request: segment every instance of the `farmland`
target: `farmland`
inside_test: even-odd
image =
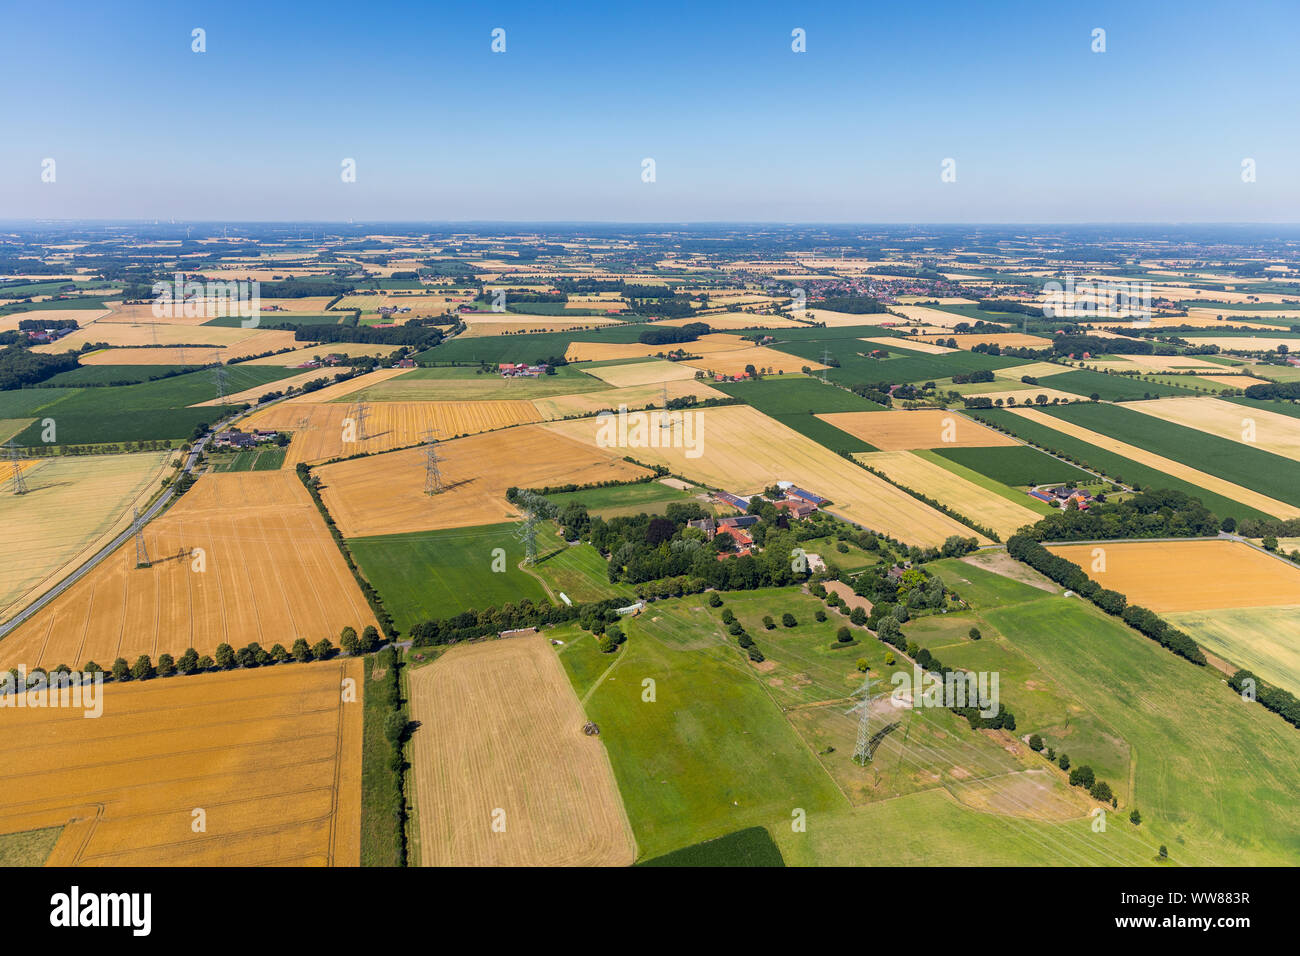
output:
[[[376,622],[302,484],[292,472],[241,472],[205,476],[163,516],[145,527],[144,538],[152,565],[138,569],[134,542],[130,541],[0,642],[0,665],[54,668],[58,664],[80,667],[92,660],[106,668],[119,656],[133,662],[139,655],[180,654],[192,646],[201,654],[212,654],[220,642],[241,648],[254,640],[268,650],[278,642],[287,648],[300,636],[312,644],[325,637],[336,641],[344,625],[358,629]]]
[[[482,526],[353,538],[347,543],[363,573],[380,594],[397,627],[404,633],[421,620],[449,617],[471,609],[482,609],[526,599],[544,603],[548,597],[538,580],[518,567],[524,557],[523,545],[515,535],[516,525],[506,523]],[[504,552],[499,558],[495,552],[497,548]]]
[[[358,866],[362,702],[346,702],[339,689],[345,677],[360,682],[361,661],[346,660],[107,685],[102,690],[102,717],[87,721],[80,710],[31,708],[6,711],[7,733],[0,750],[8,764],[26,769],[0,782],[0,831],[7,833],[53,827],[64,828],[47,862],[50,866]],[[203,829],[195,828],[195,807],[203,811]]]
[[[524,637],[454,649],[411,675],[411,716],[419,725],[411,749],[417,825],[415,852],[425,866],[542,865],[615,866],[630,864],[636,852],[601,736],[584,736],[582,708],[552,650],[543,637]]]
[[[690,458],[687,447],[628,448],[639,461],[664,465],[690,480],[743,495],[755,493],[777,481],[788,480],[832,500],[832,511],[867,527],[924,544],[941,544],[950,535],[975,536],[971,529],[943,515],[837,455],[747,406],[730,406],[693,412],[702,454]],[[547,424],[543,429],[595,446],[600,424],[591,419]]]
[[[584,374],[571,365],[558,368],[555,375],[545,375],[535,378],[503,378],[495,372],[483,372],[476,368],[448,368],[442,367],[413,369],[379,384],[357,390],[341,400],[377,402],[451,402],[505,400],[525,400],[601,390],[607,387],[602,381]]]
[[[999,482],[1011,486],[1027,486],[1057,482],[1084,481],[1092,478],[1089,474],[1074,466],[1026,445],[973,448],[936,448],[935,453]]]
[[[1226,440],[1244,443],[1269,453],[1294,460],[1300,460],[1300,419],[1254,407],[1247,414],[1241,405],[1210,398],[1196,398],[1152,402],[1132,403],[1127,408],[1150,415],[1161,420],[1211,434]]]
[[[1007,496],[968,480],[937,464],[909,451],[884,451],[860,454],[854,457],[900,484],[943,502],[960,513],[977,519],[979,523],[1006,537],[1024,525],[1034,523],[1042,513],[1028,507],[1029,497],[1020,495],[1026,504],[1017,503]]]
[[[23,497],[0,493],[0,525],[4,530],[4,547],[0,554],[0,620],[8,617],[79,564],[130,523],[133,507],[142,507],[157,487],[171,460],[169,453],[143,453],[124,455],[91,456],[38,460],[23,470],[29,492]]]
[[[1142,447],[1152,453],[1204,472],[1295,508],[1300,505],[1300,484],[1295,481],[1296,462],[1265,450],[1137,412],[1125,407],[1101,403],[1079,403],[1074,405],[1049,407],[1033,414],[1044,414],[1073,425],[1106,434],[1117,440]]]
[[[1081,566],[1101,585],[1126,594],[1130,601],[1159,613],[1270,605],[1300,604],[1300,568],[1233,540],[1197,540],[1178,542],[1107,542],[1077,545],[1049,545],[1051,551]]]
[[[384,402],[371,405],[364,423],[358,420],[354,405],[346,402],[316,403],[283,402],[256,413],[246,420],[246,427],[292,431],[293,437],[286,460],[291,466],[301,462],[313,463],[360,454],[373,454],[423,443],[431,436],[439,441],[538,420],[542,417],[530,401],[495,400],[474,402]]]
[[[1287,605],[1264,607],[1233,607],[1222,609],[1168,612],[1164,616],[1175,626],[1187,632],[1207,651],[1256,674],[1265,681],[1300,696],[1300,602]]]
[[[425,495],[425,452],[418,448],[350,460],[322,467],[317,472],[323,483],[323,499],[344,535],[352,537],[490,524],[515,519],[515,511],[505,499],[505,491],[512,486],[524,488],[630,480],[647,472],[611,453],[556,434],[541,426],[525,426],[439,443],[440,470],[446,489],[433,497]]]
[[[817,416],[822,420],[867,442],[877,451],[894,451],[926,448],[1003,446],[1014,444],[1013,440],[957,413],[940,410],[830,413]]]

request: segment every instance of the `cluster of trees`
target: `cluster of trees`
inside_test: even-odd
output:
[[[1024,314],[1032,317],[1041,318],[1046,317],[1041,307],[1013,300],[995,299],[980,299],[977,304],[977,308],[983,311]]]
[[[831,311],[853,314],[876,314],[888,312],[886,308],[879,300],[871,297],[856,295],[838,295],[826,297],[816,303],[817,307]]]
[[[956,373],[952,377],[953,384],[985,383],[994,381],[994,376],[992,371],[988,370],[974,370],[976,371]]]
[[[722,622],[727,628],[729,634],[735,638],[740,648],[746,652],[750,660],[756,663],[762,663],[766,658],[740,622],[729,608],[723,607],[723,602],[720,595],[715,592],[710,596],[709,603],[711,607],[717,608],[722,607],[721,618]],[[793,621],[793,616],[788,614],[784,615]]]
[[[385,634],[391,638],[398,634],[391,616],[384,605],[379,593],[360,571],[342,535],[321,498],[319,490],[320,483],[319,478],[311,474],[310,466],[300,462],[296,467],[296,473],[308,491],[339,550]]]
[[[140,655],[133,664],[122,657],[116,658],[107,671],[94,661],[88,662],[82,671],[89,674],[105,672],[115,681],[143,680],[242,668],[251,668],[295,661],[300,663],[328,660],[339,651],[327,637],[309,645],[305,638],[298,638],[288,650],[278,642],[268,651],[255,641],[237,650],[227,643],[219,644],[212,655],[201,655],[192,647],[179,657],[162,653],[155,664],[149,655]],[[378,647],[379,637],[375,628],[367,627],[365,639],[359,638],[354,629],[347,627],[343,633],[345,638],[350,634],[351,654],[365,653]],[[54,672],[71,672],[67,665],[60,665]]]
[[[1275,383],[1251,385],[1245,389],[1244,393],[1246,397],[1259,400],[1300,400],[1300,382],[1287,382],[1285,383]]]
[[[22,331],[41,331],[47,329],[59,329],[70,328],[75,329],[79,327],[77,319],[21,319],[18,324],[18,329]]]
[[[367,710],[377,705],[384,711],[383,733],[388,749],[384,762],[386,785],[379,797],[379,810],[384,811],[395,824],[391,829],[396,846],[397,864],[405,865],[407,851],[405,831],[407,812],[404,786],[406,765],[403,750],[412,726],[404,711],[400,685],[400,659],[394,648],[388,647],[378,654],[367,676],[382,672],[378,680],[367,680],[365,696]],[[369,744],[370,736],[368,731],[365,739]]]
[[[57,374],[77,368],[79,363],[76,353],[71,351],[57,354],[38,353],[17,344],[12,344],[0,349],[0,390],[15,389],[40,382]]]
[[[412,627],[410,635],[414,645],[423,646],[452,644],[498,633],[502,631],[556,624],[587,618],[604,617],[620,605],[619,598],[569,606],[539,605],[526,598],[515,604],[507,604],[501,607],[490,607],[481,611],[472,609],[448,618],[422,621]]]
[[[1189,537],[1215,536],[1226,525],[1196,498],[1182,491],[1171,489],[1154,489],[1143,491],[1119,502],[1094,501],[1085,512],[1072,505],[1045,517],[1021,532],[1038,541],[1055,541],[1138,538]]]
[[[1234,691],[1241,693],[1247,688],[1247,681],[1252,681],[1256,700],[1266,708],[1278,714],[1294,726],[1300,727],[1300,700],[1288,691],[1265,684],[1258,677],[1248,670],[1242,669],[1234,673],[1228,682]]]
[[[1012,557],[1025,563],[1054,581],[1088,599],[1108,614],[1120,617],[1125,623],[1174,652],[1199,665],[1207,664],[1205,655],[1190,636],[1169,624],[1153,612],[1138,605],[1128,605],[1126,595],[1110,589],[1103,588],[1088,576],[1080,566],[1050,552],[1029,534],[1016,534],[1007,540],[1007,551]]]
[[[702,322],[693,322],[679,327],[667,326],[658,326],[643,330],[638,337],[638,341],[643,344],[654,345],[674,344],[695,341],[701,335],[708,334],[711,330],[710,326]]]
[[[370,326],[351,327],[340,325],[294,325],[295,341],[327,343],[379,344],[426,349],[439,345],[443,338],[443,332],[436,327],[416,325],[412,321],[400,326],[385,328]]]

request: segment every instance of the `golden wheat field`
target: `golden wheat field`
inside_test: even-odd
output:
[[[1212,397],[1171,397],[1154,401],[1126,403],[1125,407],[1160,419],[1255,447],[1292,460],[1300,460],[1300,419],[1259,408],[1243,406]]]
[[[804,323],[797,322],[783,316],[731,311],[708,312],[692,317],[659,320],[650,324],[678,327],[695,322],[704,322],[714,329],[729,330],[756,329],[778,329],[803,327]],[[776,300],[764,299],[763,304]],[[741,300],[735,304],[742,304],[747,300]],[[715,302],[711,296],[710,303]]]
[[[996,344],[1004,348],[1018,348],[1041,349],[1051,345],[1051,340],[1040,336],[1018,333],[964,333],[925,337],[929,340],[956,341],[959,349],[969,349],[981,343]]]
[[[660,447],[631,447],[612,449],[649,464],[661,464],[690,480],[741,495],[752,495],[784,479],[833,501],[827,510],[872,529],[922,546],[939,545],[949,536],[978,537],[970,528],[938,512],[899,489],[749,406],[723,406],[688,412],[694,432],[684,438],[680,424],[673,428]],[[603,423],[598,418],[549,423],[543,428],[596,447]],[[689,457],[690,445],[699,451],[698,456]]]
[[[919,409],[873,412],[846,412],[821,414],[817,417],[883,451],[911,450],[932,448],[1005,446],[1017,444],[1012,438],[954,412],[940,409]]]
[[[313,463],[363,453],[371,454],[423,443],[430,436],[439,441],[525,423],[540,421],[543,417],[532,402],[524,400],[497,400],[456,402],[387,402],[367,403],[365,421],[360,420],[355,406],[347,402],[333,402],[324,404],[287,402],[277,404],[252,415],[241,426],[249,428],[283,429],[293,432],[293,438],[286,456],[286,465],[293,466],[300,462]]]
[[[742,349],[714,352],[704,355],[699,359],[691,359],[681,363],[715,376],[743,376],[750,365],[763,374],[794,373],[806,368],[816,371],[826,368],[822,363],[764,347],[753,347]]]
[[[261,396],[272,391],[281,391],[302,386],[308,382],[319,379],[327,374],[348,373],[351,369],[346,367],[333,367],[326,373],[319,370],[310,370],[285,378],[230,394],[191,406],[192,407],[204,407],[250,403],[256,403]]]
[[[588,374],[616,387],[627,387],[694,379],[697,373],[696,369],[684,363],[655,360],[624,365],[603,366],[584,370]]]
[[[654,384],[639,385],[532,400],[542,420],[550,420],[581,415],[592,415],[605,410],[615,411],[623,404],[630,409],[640,409],[651,405],[662,406],[665,388],[669,399],[691,396],[701,400],[726,397],[724,393],[700,381],[691,379]]]
[[[1114,439],[1106,435],[1030,408],[1018,406],[1013,411],[1029,420],[1113,452],[1254,508],[1271,515],[1284,518],[1300,517],[1300,508],[1268,497],[1252,490],[1148,451],[1143,448]]]
[[[377,623],[307,492],[293,471],[208,474],[162,516],[144,527],[144,537],[151,566],[137,568],[135,542],[130,540],[0,642],[1,666],[81,667],[92,660],[106,668],[119,656],[133,662],[139,655],[181,654],[189,647],[210,655],[223,642],[238,648],[255,641],[267,649],[278,643],[288,648],[300,636],[313,644],[325,637],[337,643],[341,629]]]
[[[264,330],[210,326],[185,326],[157,320],[151,322],[128,323],[124,322],[96,322],[86,325],[55,342],[34,346],[33,352],[59,352],[81,349],[82,345],[102,343],[121,348],[132,347],[193,345],[214,348],[229,346],[270,330]],[[278,332],[280,336],[288,335],[291,341],[293,333]]]
[[[566,359],[571,362],[628,359],[664,354],[677,349],[683,349],[687,354],[710,357],[718,353],[753,348],[752,344],[738,335],[723,333],[707,333],[690,342],[675,344],[651,345],[638,343],[588,342],[571,342],[566,351]]]
[[[46,321],[59,321],[76,320],[79,326],[84,326],[110,314],[108,310],[88,309],[59,309],[55,308],[13,313],[5,316],[0,316],[0,331],[9,331],[16,330],[20,322],[25,320]]]
[[[294,339],[294,333],[285,331],[263,330],[227,346],[165,346],[115,347],[84,354],[80,358],[81,363],[87,365],[195,365],[219,362],[225,363],[248,356],[292,347],[297,344]]]
[[[944,503],[958,512],[997,532],[1005,538],[1027,524],[1032,524],[1040,519],[1041,515],[998,494],[957,475],[940,465],[920,457],[909,451],[882,451],[854,454],[855,458],[876,469],[898,483]]]
[[[1272,605],[1300,604],[1300,569],[1286,561],[1257,550],[1241,542],[1223,540],[1145,542],[1103,542],[1099,544],[1050,545],[1048,550],[1077,564],[1104,587],[1126,594],[1130,604],[1140,605],[1158,613]]]
[[[602,740],[583,733],[586,717],[557,657],[541,635],[492,641],[452,649],[433,663],[410,672],[411,717],[420,724],[411,743],[420,864],[427,866],[627,866],[635,860],[635,845]]]
[[[144,452],[124,455],[72,456],[24,462],[24,477],[29,490],[25,496],[13,496],[8,485],[11,469],[5,464],[0,497],[0,620],[8,617],[92,555],[130,522],[133,507],[143,507],[169,469],[172,453]]]
[[[538,425],[526,425],[436,444],[444,492],[430,496],[425,494],[426,457],[424,448],[415,448],[325,465],[315,471],[323,483],[322,497],[341,532],[347,537],[472,526],[515,519],[517,511],[504,499],[508,487],[530,488],[573,483],[581,485],[605,481],[626,481],[647,475],[647,470],[622,460],[625,449],[598,449],[550,432]]]
[[[0,834],[63,826],[46,866],[356,866],[360,864],[360,778],[362,739],[361,660],[351,659],[103,685],[101,717],[87,720],[79,708],[5,708],[5,732],[0,754],[7,766],[23,768],[0,779]],[[343,683],[355,682],[355,701],[344,702]]]
[[[994,379],[1001,379],[1019,382],[1023,376],[1042,378],[1071,371],[1070,366],[1048,362],[1033,362],[1025,364],[993,370]]]
[[[377,386],[410,373],[411,369],[380,368],[344,381],[332,383],[320,389],[289,400],[288,404],[319,404],[345,400],[349,400],[354,393]],[[316,378],[325,377],[330,379],[344,368],[324,367],[308,371]]]

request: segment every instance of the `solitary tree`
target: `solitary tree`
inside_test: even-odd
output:
[[[236,659],[234,651],[230,644],[226,643],[220,643],[217,648],[214,654],[216,665],[223,670],[230,669],[236,666]]]

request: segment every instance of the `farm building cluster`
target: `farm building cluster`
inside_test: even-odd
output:
[[[1094,496],[1081,489],[1060,486],[1054,488],[1034,489],[1029,492],[1030,496],[1063,509],[1068,508],[1070,501],[1074,501],[1079,510],[1087,510]]]
[[[255,429],[246,433],[236,429],[226,431],[217,433],[212,440],[212,444],[215,449],[245,449],[255,447],[259,444],[277,441],[280,432]]]
[[[531,365],[523,363],[500,363],[498,369],[503,378],[531,377],[535,378],[549,373],[550,366],[546,364],[539,364]]]
[[[718,534],[726,533],[731,536],[739,554],[747,554],[753,551],[755,543],[748,529],[760,520],[759,516],[747,513],[753,504],[760,501],[767,501],[791,518],[806,518],[823,506],[829,504],[829,500],[813,493],[797,487],[790,482],[782,481],[775,486],[783,493],[781,497],[757,495],[747,498],[724,491],[713,492],[710,497],[716,502],[738,509],[743,514],[718,519],[708,518],[689,521],[688,525],[704,531],[710,541]]]

